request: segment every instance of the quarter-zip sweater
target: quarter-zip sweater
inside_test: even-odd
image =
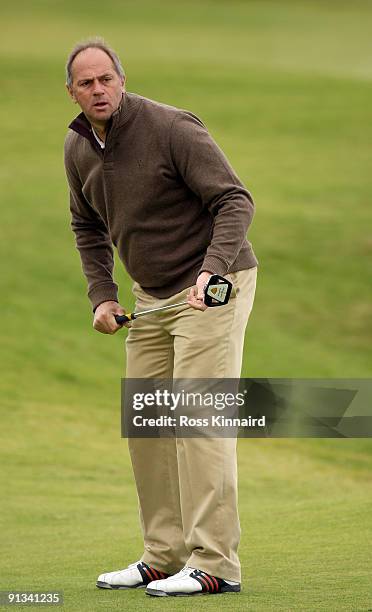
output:
[[[118,301],[116,284],[113,279],[113,245],[116,249],[129,275],[147,292],[154,297],[166,298],[194,284],[199,273],[204,270],[221,275],[256,266],[257,261],[246,235],[253,216],[254,207],[252,198],[199,118],[192,113],[159,103],[132,93],[125,93],[120,107],[112,116],[106,137],[105,148],[101,149],[84,114],[80,114],[70,125],[65,144],[65,167],[70,190],[71,227],[74,232],[88,286],[88,294],[94,308],[106,300]]]

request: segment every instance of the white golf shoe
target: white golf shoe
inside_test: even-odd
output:
[[[146,587],[150,582],[168,577],[170,575],[153,568],[140,560],[124,569],[99,575],[96,584],[97,588],[112,589],[130,589]]]
[[[205,572],[186,566],[178,573],[165,579],[158,580],[148,583],[146,590],[146,594],[153,596],[184,596],[229,593],[235,593],[240,592],[240,583],[226,580],[212,576]]]

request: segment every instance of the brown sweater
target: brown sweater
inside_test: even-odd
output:
[[[152,101],[132,93],[125,93],[120,109],[113,114],[107,135],[105,150],[101,150],[83,113],[72,122],[65,143],[65,166],[70,189],[71,224],[88,284],[88,294],[94,308],[106,300],[117,300],[117,286],[113,280],[113,245],[117,248],[119,256],[130,276],[140,284],[144,290],[155,297],[166,298],[195,283],[198,273],[203,270],[223,275],[227,273],[256,266],[257,261],[245,234],[252,220],[254,206],[250,194],[244,187],[200,120],[192,113]]]

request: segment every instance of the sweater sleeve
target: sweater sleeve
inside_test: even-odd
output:
[[[88,203],[82,192],[82,187],[77,170],[67,146],[65,144],[65,167],[70,193],[71,227],[75,235],[76,245],[80,255],[83,271],[88,283],[88,295],[94,311],[100,303],[107,301],[118,301],[118,288],[112,277],[114,264],[112,243],[107,228],[99,215]]]
[[[245,240],[247,231],[254,215],[254,204],[251,195],[242,184],[221,150],[214,141],[201,121],[195,116],[187,112],[177,113],[171,129],[171,151],[174,163],[184,182],[210,211],[214,217],[214,224],[212,238],[204,259],[200,272],[204,270],[223,275],[227,273],[229,269],[234,262]]]

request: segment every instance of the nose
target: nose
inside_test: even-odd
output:
[[[93,86],[93,95],[98,96],[96,95],[100,95],[105,92],[104,91],[103,86],[98,79],[94,79]]]

